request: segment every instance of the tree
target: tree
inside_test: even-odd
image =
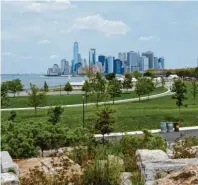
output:
[[[85,93],[86,103],[87,106],[87,101],[89,94],[88,94],[91,90],[91,86],[88,80],[85,80],[85,81],[82,87],[82,91],[86,92]]]
[[[44,91],[47,92],[49,91],[47,82],[45,80],[44,85]]]
[[[2,82],[1,85],[1,106],[6,106],[7,105],[9,101],[8,94],[8,87],[7,82]]]
[[[148,96],[148,100],[149,99],[149,95],[154,91],[155,87],[154,83],[153,83],[152,79],[146,78],[148,79],[145,79],[146,92]]]
[[[191,92],[194,100],[194,104],[196,104],[196,99],[198,95],[198,83],[197,85],[196,80],[192,80],[191,84],[192,84]]]
[[[12,94],[13,92],[14,98],[17,92],[18,93],[22,91],[23,91],[23,85],[21,84],[21,80],[19,79],[13,79],[15,80],[7,81],[8,87],[8,89]]]
[[[64,112],[64,107],[63,109],[60,105],[58,106],[57,106],[53,108],[51,108],[48,110],[48,114],[47,114],[49,117],[48,121],[52,123],[54,125],[60,121],[60,117],[63,112]]]
[[[166,73],[166,77],[168,77],[173,73],[171,71],[167,71]]]
[[[28,92],[29,98],[29,105],[34,107],[35,111],[35,116],[37,113],[37,107],[44,104],[45,98],[46,93],[45,92],[40,90],[40,89],[36,87],[36,85],[30,83],[30,92]]]
[[[147,71],[143,74],[145,77],[149,77],[153,78],[154,76],[154,74],[152,72],[148,71]]]
[[[122,92],[121,89],[121,82],[115,78],[111,81],[110,81],[108,89],[108,92],[113,100],[113,105],[114,103],[114,101],[115,97],[120,96]]]
[[[65,86],[64,89],[67,93],[68,95],[70,91],[71,92],[73,89],[69,81],[68,81]]]
[[[13,122],[17,115],[16,116],[16,111],[12,111],[11,110],[10,115],[8,119],[8,120]]]
[[[184,106],[183,101],[187,99],[187,97],[185,96],[187,92],[186,86],[182,80],[178,79],[176,80],[175,80],[172,88],[172,92],[174,92],[174,95],[171,97],[176,100],[176,105],[178,106],[179,110],[179,122],[180,120],[180,110],[181,106]]]
[[[107,134],[111,133],[113,130],[113,126],[115,122],[114,118],[112,117],[112,113],[114,112],[111,108],[107,107],[104,107],[104,108],[96,113],[96,117],[97,115],[95,122],[95,130],[99,132],[99,133],[103,135],[103,139],[102,140],[104,145],[104,135]]]
[[[125,79],[129,79],[127,80],[132,81],[132,73],[127,72],[126,74],[125,72]]]
[[[146,82],[145,78],[139,78],[136,83],[135,87],[135,91],[139,98],[139,103],[140,101],[141,94],[142,95],[146,94]]]
[[[116,77],[115,73],[109,73],[105,75],[106,80],[112,81],[110,80],[112,80]]]
[[[133,82],[129,79],[125,78],[122,84],[123,86],[123,88],[127,89],[128,92],[128,88],[129,89],[133,87]]]
[[[143,75],[138,71],[137,70],[133,72],[134,77],[137,79],[141,77]]]

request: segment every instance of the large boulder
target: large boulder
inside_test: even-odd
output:
[[[19,185],[19,180],[17,175],[13,173],[1,173],[1,177],[0,184],[5,185]]]
[[[121,175],[121,185],[132,185],[131,178],[132,175],[131,172],[123,172]]]

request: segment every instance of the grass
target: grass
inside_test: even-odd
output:
[[[42,106],[49,106],[62,104],[60,105],[67,105],[78,104],[82,103],[82,94],[73,94],[69,95],[66,94],[62,95],[47,95],[45,104]],[[28,96],[21,96],[17,97],[10,97],[9,105],[6,107],[2,107],[5,108],[17,108],[30,107],[28,104]],[[134,91],[130,91],[122,93],[120,97],[116,97],[115,100],[125,99],[136,98],[137,96]],[[154,92],[151,94],[156,94],[161,93],[167,91],[167,89],[166,88],[158,87],[160,88],[156,88]],[[89,99],[88,102],[95,102],[93,98],[91,99]],[[110,97],[109,100],[111,100]]]
[[[111,107],[116,111],[114,115],[116,123],[115,124],[114,131],[128,131],[148,129],[160,129],[160,122],[164,120],[168,117],[178,118],[178,108],[175,103],[175,100],[172,99],[170,95],[165,97],[162,97],[154,99],[137,102],[131,102],[120,104],[116,104]],[[181,110],[181,117],[183,121],[180,126],[198,126],[198,99],[197,101],[197,105],[193,105],[193,99],[190,93],[188,93],[188,100],[184,103],[188,105],[188,108],[182,107]],[[70,128],[74,128],[82,125],[82,107],[73,107],[69,108],[66,108],[61,118],[61,123]],[[47,110],[38,110],[38,114],[35,118],[34,111],[30,110],[24,111],[17,111],[17,117],[18,121],[21,120],[26,121],[30,120],[39,121],[47,121],[48,117],[47,116]],[[87,106],[85,110],[85,114],[86,124],[91,124],[90,120],[92,121],[94,117],[96,110],[97,112],[96,106]],[[9,112],[2,112],[2,123],[9,118]],[[188,85],[188,89],[190,89],[190,85]]]

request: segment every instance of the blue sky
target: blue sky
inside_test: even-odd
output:
[[[2,33],[1,38],[2,56],[2,73],[43,73],[55,63],[60,64],[60,59],[65,58],[70,61],[73,59],[73,42],[79,41],[79,49],[82,57],[88,59],[88,53],[90,48],[96,48],[97,55],[101,54],[117,56],[117,52],[137,51],[141,52],[149,50],[153,51],[157,57],[164,56],[166,68],[174,68],[187,66],[192,67],[197,65],[198,51],[198,2],[137,2],[131,1],[123,2],[113,1],[107,2],[103,1],[99,2],[84,2],[57,0],[59,1],[37,1],[31,2],[23,1],[19,2],[15,1],[5,1],[1,3],[2,12],[1,16],[2,22]]]

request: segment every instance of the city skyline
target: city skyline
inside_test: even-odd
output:
[[[153,51],[156,56],[164,56],[166,61],[166,68],[193,67],[197,66],[197,56],[198,24],[197,20],[198,14],[197,10],[198,6],[198,2],[103,2],[72,2],[66,1],[65,3],[57,2],[2,2],[2,73],[44,73],[48,67],[56,63],[60,63],[61,59],[66,59],[70,64],[73,57],[72,45],[76,41],[80,42],[80,46],[79,50],[82,58],[86,58],[89,63],[89,52],[91,48],[96,48],[97,57],[101,54],[108,56],[117,56],[119,52],[135,51],[136,52]]]

